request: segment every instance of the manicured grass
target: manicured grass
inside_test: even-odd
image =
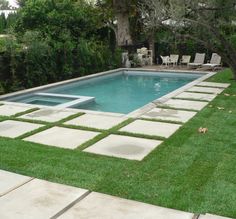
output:
[[[166,207],[173,208],[198,213],[211,213],[231,217],[236,217],[236,120],[236,83],[229,78],[232,78],[230,71],[227,70],[214,76],[208,81],[231,83],[233,84],[221,94],[210,104],[203,110],[176,132],[172,137],[167,140],[141,162],[115,158],[81,152],[81,150],[68,150],[31,143],[16,139],[0,138],[0,168],[11,171],[36,177],[56,182],[67,184],[126,198],[132,199]],[[209,130],[207,134],[198,134],[198,127],[207,127]],[[216,107],[225,107],[222,111]],[[224,93],[231,94],[225,97]]]

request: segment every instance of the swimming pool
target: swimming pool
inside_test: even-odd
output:
[[[109,74],[101,75],[87,79],[72,82],[55,86],[51,88],[40,89],[32,92],[7,98],[6,101],[49,106],[64,107],[97,111],[120,113],[127,114],[183,86],[203,76],[205,74],[160,72],[133,70],[120,70]]]

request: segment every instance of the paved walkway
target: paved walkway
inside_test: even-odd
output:
[[[33,110],[34,106],[16,103],[9,103],[5,102],[0,107],[0,116],[5,116],[1,119],[0,126],[0,136],[6,137],[23,139],[23,140],[55,147],[71,149],[75,149],[90,142],[93,142],[84,147],[84,152],[94,153],[102,155],[141,161],[145,157],[165,140],[175,133],[181,126],[192,118],[212,100],[226,88],[231,84],[206,82],[202,82],[164,102],[152,102],[153,107],[137,118],[129,121],[127,117],[119,114],[93,113],[78,114],[81,110],[69,109],[58,109],[54,107],[46,107],[37,110]],[[102,138],[96,138],[102,135]],[[100,139],[98,141],[93,139]]]
[[[59,184],[50,182],[0,170],[0,219],[54,219],[58,218],[63,219],[135,219],[139,218],[146,219],[216,219],[226,219],[228,218],[212,215],[195,215],[191,213],[161,207],[130,200],[120,198],[100,193],[88,191],[88,190]]]
[[[43,108],[35,110],[30,106],[14,103],[6,103],[0,106],[0,136],[20,139],[24,140],[56,147],[74,149],[93,140],[91,145],[83,150],[86,152],[140,161],[165,140],[177,131],[186,122],[192,118],[212,100],[226,88],[229,84],[202,82],[186,91],[163,103],[153,103],[154,107],[140,117],[132,120],[127,120],[127,117],[102,113],[98,114],[87,113],[83,115],[78,115],[79,110],[67,109]],[[204,215],[195,215],[191,213],[165,208],[120,198],[107,195],[69,186],[49,182],[0,170],[0,218],[7,219],[49,219],[53,219],[57,218],[64,219],[134,219],[140,218],[145,219],[198,219],[225,219],[222,217],[208,214]],[[94,140],[100,135],[104,136],[98,141]]]

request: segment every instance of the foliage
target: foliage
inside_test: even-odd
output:
[[[236,80],[236,48],[230,39],[236,30],[236,25],[233,23],[236,19],[236,13],[235,0],[208,0],[200,3],[198,0],[168,0],[164,1],[160,0],[146,0],[140,8],[144,16],[144,20],[147,29],[157,30],[162,26],[164,26],[170,30],[174,34],[181,38],[182,37],[188,38],[201,44],[205,47],[221,55],[226,63],[230,66],[233,71]]]
[[[6,27],[6,19],[4,14],[2,13],[0,16],[0,33],[1,35],[4,31]]]
[[[7,39],[0,44],[0,50],[4,51],[0,56],[1,60],[5,67],[0,66],[0,79],[8,79],[2,85],[6,92],[40,85],[93,73],[105,70],[120,67],[120,62],[121,52],[112,46],[112,38],[108,31],[101,31],[102,27],[97,9],[84,1],[62,0],[53,1],[53,0],[28,0],[20,2],[25,5],[18,12],[16,23],[13,21],[15,29],[15,33],[10,34],[15,36],[14,44],[18,45],[10,50],[6,47],[10,40]]]
[[[173,54],[175,53],[180,55],[180,57],[183,55],[191,55],[192,59],[195,55],[196,51],[198,52],[202,52],[206,53],[207,59],[210,59],[211,53],[212,51],[204,47],[198,42],[192,39],[183,36],[181,37],[177,37],[173,32],[168,29],[164,27],[160,27],[156,33],[155,36],[155,40],[157,44],[157,50],[159,55],[168,55]]]
[[[0,10],[6,10],[10,9],[9,3],[8,0],[0,0]]]
[[[9,32],[10,29],[14,27],[13,26],[15,25],[17,19],[17,15],[16,13],[12,13],[8,14],[7,18],[3,12],[0,16],[0,34],[4,34],[8,32]]]

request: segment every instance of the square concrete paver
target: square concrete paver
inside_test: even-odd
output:
[[[202,109],[208,104],[207,102],[199,101],[182,100],[180,99],[169,99],[169,100],[163,103],[164,104],[158,104],[161,106],[166,106],[179,109],[183,109],[194,110],[200,111]]]
[[[231,219],[231,218],[219,216],[217,215],[207,214],[205,215],[200,215],[199,219]]]
[[[87,190],[58,184],[36,179],[32,180],[24,185],[0,198],[0,212],[1,218],[8,219],[48,219],[52,217],[67,206],[69,205],[87,192]]]
[[[216,96],[215,94],[211,94],[197,93],[188,92],[184,92],[176,96],[175,97],[175,98],[182,99],[190,99],[199,100],[212,101]]]
[[[9,120],[5,120],[7,121],[0,122],[0,136],[5,137],[9,137],[14,138],[22,135],[26,133],[34,130],[39,128],[43,126],[44,125],[30,123],[26,122],[17,121]]]
[[[118,117],[112,116],[100,115],[90,114],[86,114],[81,116],[67,122],[64,124],[73,125],[83,126],[90,127],[100,129],[109,129],[118,124],[126,120],[127,118]]]
[[[30,109],[32,109],[32,107],[26,106],[11,105],[7,105],[7,104],[5,105],[1,105],[0,108],[0,115],[5,116],[11,116],[16,114],[19,113],[26,111]]]
[[[42,144],[53,146],[65,148],[74,149],[81,145],[82,144],[98,135],[99,134],[101,133],[96,132],[86,131],[73,129],[58,127],[55,127],[48,129],[26,138],[23,140]]]
[[[187,90],[187,91],[196,92],[209,93],[216,94],[220,94],[224,89],[219,88],[207,87],[193,86],[193,87]]]
[[[146,118],[155,119],[166,120],[178,122],[186,122],[196,115],[196,112],[185,111],[181,110],[169,109],[158,108],[154,108],[154,109],[148,112],[141,117]]]
[[[211,87],[226,88],[230,86],[230,84],[228,83],[222,83],[208,82],[202,82],[197,85]]]
[[[116,135],[109,135],[109,136],[105,138],[86,149],[83,151],[92,153],[105,155],[134,160],[141,160],[160,144],[162,143],[161,141],[145,139],[141,138],[132,137]]]
[[[120,129],[120,131],[128,132],[133,133],[151,135],[158,136],[167,138],[169,137],[181,127],[181,125],[168,123],[160,122],[156,122],[140,120],[137,120]]]
[[[0,197],[13,190],[19,187],[27,182],[28,182],[33,178],[26,176],[25,176],[10,172],[2,170],[0,170]]]
[[[56,122],[72,115],[76,113],[75,112],[67,110],[57,109],[42,109],[37,111],[21,116],[20,118],[35,120],[37,120],[49,122]]]
[[[129,200],[98,193],[93,192],[75,205],[66,212],[59,217],[59,219],[76,219],[74,218],[83,219],[192,219],[194,214],[176,210],[164,208],[152,205]]]

